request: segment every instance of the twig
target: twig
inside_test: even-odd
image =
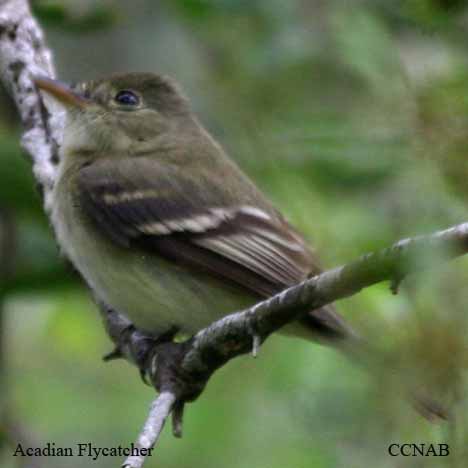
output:
[[[261,339],[259,335],[257,334],[253,334],[252,337],[252,357],[256,358],[258,355],[259,350],[261,345]]]
[[[170,392],[176,396],[177,403],[194,400],[200,395],[212,374],[229,360],[241,354],[248,353],[251,349],[252,335],[250,330],[255,329],[259,339],[263,340],[286,324],[297,319],[303,313],[359,292],[364,288],[386,280],[392,280],[395,276],[400,277],[439,265],[442,260],[454,258],[468,252],[468,222],[428,235],[402,240],[388,248],[361,257],[353,262],[324,272],[284,291],[244,311],[226,316],[196,334],[192,339],[182,343],[164,343],[155,347],[151,352],[151,356],[146,358],[146,363],[136,360],[132,343],[123,348],[129,353],[129,359],[141,366],[145,367],[156,389]],[[131,333],[127,338],[131,343]]]
[[[255,329],[262,341],[272,333],[288,323],[295,320],[302,314],[340,299],[356,294],[364,288],[377,283],[440,265],[441,261],[450,259],[468,253],[468,223],[464,223],[429,235],[405,239],[383,250],[365,255],[350,263],[324,272],[257,304],[251,308],[225,317],[201,331],[191,340],[189,349],[182,361],[184,371],[190,374],[200,372],[212,373],[216,367],[238,355],[248,352],[251,346],[251,328]]]
[[[158,439],[164,426],[165,422],[171,411],[176,400],[176,396],[170,392],[162,392],[154,401],[151,406],[150,411],[143,429],[138,438],[136,445],[140,453],[137,455],[130,455],[125,461],[122,466],[125,468],[139,468],[143,466],[146,456],[151,455],[151,451]]]

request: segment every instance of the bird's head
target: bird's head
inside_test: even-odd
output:
[[[170,79],[151,73],[127,73],[93,81],[83,82],[73,86],[66,85],[58,81],[40,77],[34,79],[36,86],[64,107],[67,115],[63,146],[66,153],[92,153],[99,154],[112,152],[116,153],[129,152],[141,153],[153,149],[156,143],[161,142],[191,118],[188,101]]]

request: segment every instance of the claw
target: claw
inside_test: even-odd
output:
[[[119,359],[124,357],[119,347],[116,347],[115,349],[108,353],[103,356],[102,358],[104,362],[110,362],[108,361]]]
[[[172,413],[172,425],[173,433],[174,437],[178,438],[182,438],[183,419],[184,409],[184,401],[178,402],[174,405]]]
[[[151,384],[148,380],[147,374],[144,369],[139,369],[140,377],[143,383],[147,385],[147,386],[151,386]]]

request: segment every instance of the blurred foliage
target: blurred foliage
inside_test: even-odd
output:
[[[86,5],[87,2],[67,2],[52,0],[38,1],[32,2],[32,9],[33,13],[44,26],[56,26],[65,29],[69,32],[82,33],[91,32],[95,30],[101,30],[115,25],[117,19],[117,15],[115,10],[104,2],[97,4],[90,4]]]
[[[175,76],[187,91],[203,121],[241,165],[316,247],[325,266],[334,266],[400,238],[440,228],[466,220],[468,129],[468,4],[459,0],[330,0],[198,0],[70,1],[34,1],[34,8],[46,31],[63,76],[75,80],[130,69],[157,71]],[[355,366],[332,350],[279,336],[266,342],[257,361],[245,357],[230,363],[214,377],[202,398],[188,408],[184,440],[175,441],[167,430],[150,466],[185,467],[252,466],[256,468],[407,467],[465,466],[467,454],[467,297],[468,262],[462,258],[441,268],[406,279],[397,297],[383,283],[337,305],[345,316],[378,350],[368,370]],[[99,358],[110,346],[88,294],[72,270],[60,259],[26,160],[18,147],[19,129],[15,127],[6,101],[0,119],[0,237],[5,235],[4,212],[15,215],[14,269],[1,283],[10,393],[8,407],[41,442],[54,441],[57,446],[92,441],[99,446],[127,445],[136,435],[154,393],[140,383],[136,370],[122,361],[103,366]],[[413,411],[405,398],[412,391],[425,393],[451,408],[453,421],[433,426]],[[451,458],[391,458],[386,452],[390,442],[450,443]],[[48,459],[46,467],[82,467],[83,459]],[[15,467],[8,448],[3,450],[0,466]],[[120,460],[102,459],[98,466],[113,467]]]

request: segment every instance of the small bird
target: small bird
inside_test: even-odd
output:
[[[71,87],[47,78],[35,78],[36,86],[65,107],[66,119],[57,180],[52,193],[52,222],[61,248],[99,299],[109,307],[125,315],[138,329],[155,337],[167,334],[171,329],[189,336],[225,315],[240,310],[320,272],[317,260],[303,238],[272,205],[202,126],[192,111],[188,101],[172,80],[153,73],[127,73],[87,82]],[[331,305],[313,311],[285,329],[287,333],[338,346],[356,336]]]
[[[57,179],[52,192],[52,221],[58,242],[64,253],[75,266],[100,302],[126,316],[138,330],[155,339],[171,339],[178,334],[191,335],[223,316],[250,306],[321,271],[316,257],[303,238],[272,205],[202,126],[190,108],[189,102],[172,80],[153,73],[129,73],[82,83],[72,87],[47,78],[34,78],[36,86],[66,108],[66,118]],[[332,305],[311,311],[295,323],[282,328],[285,333],[336,347],[356,362],[367,365],[369,356],[376,356],[371,348],[340,316]],[[446,417],[444,409],[435,401],[409,387],[407,392],[416,409],[429,419]],[[391,372],[377,357],[376,375]]]

